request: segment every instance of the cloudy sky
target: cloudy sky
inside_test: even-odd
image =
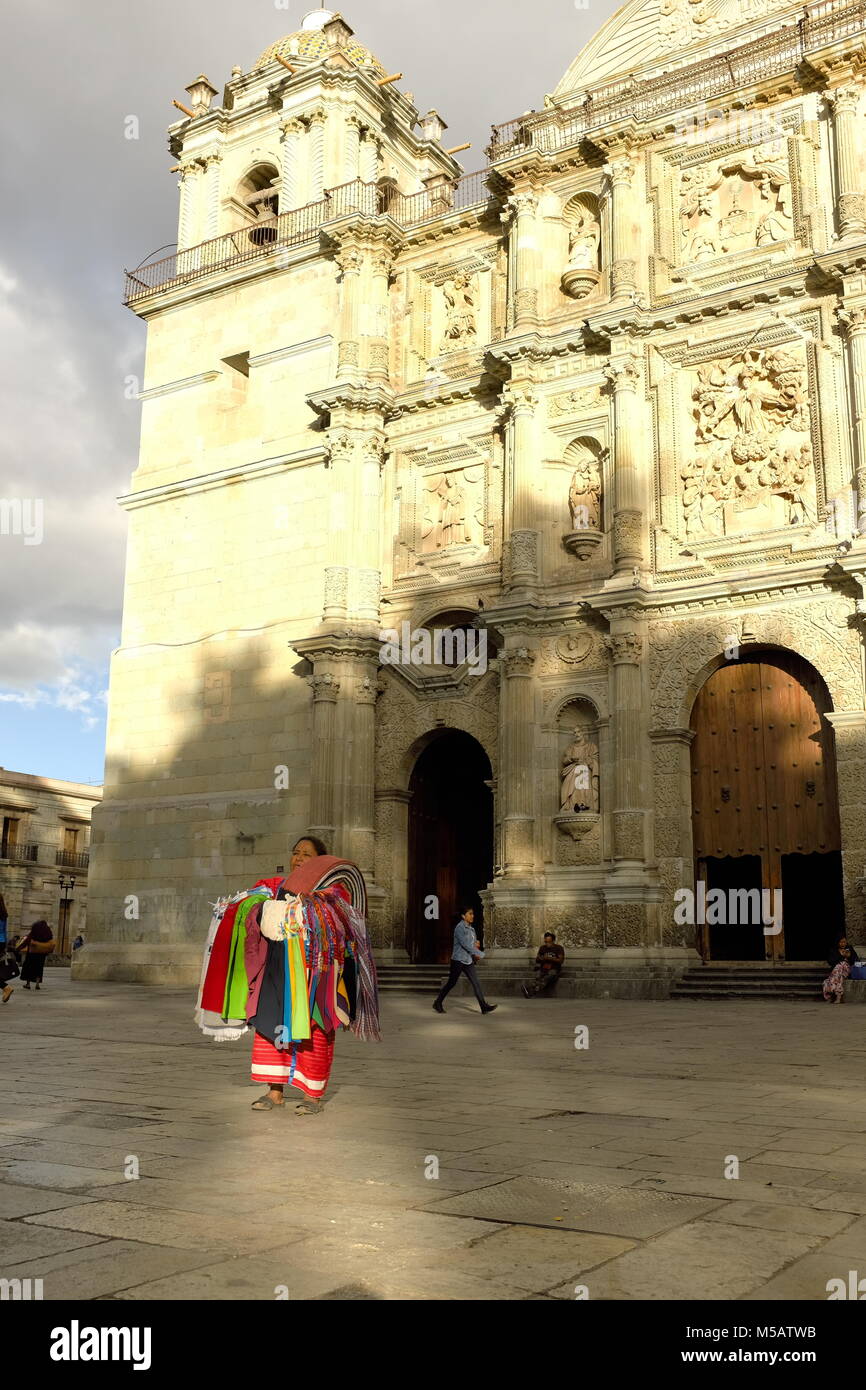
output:
[[[0,651],[0,767],[94,783],[102,779],[109,657],[118,640],[122,597],[125,518],[114,500],[127,490],[136,455],[140,411],[129,384],[142,370],[145,326],[121,305],[122,271],[176,238],[177,189],[164,134],[176,114],[169,104],[203,70],[220,91],[234,64],[247,70],[269,42],[298,28],[311,3],[294,0],[123,0],[4,0],[0,228],[0,376],[3,398],[0,444],[0,564],[4,597]],[[482,167],[490,125],[539,106],[584,44],[617,7],[615,0],[346,0],[341,13],[390,71],[402,70],[422,112],[434,105],[449,123],[450,143],[474,142],[463,158],[467,172]],[[140,139],[125,139],[130,115],[138,118]]]

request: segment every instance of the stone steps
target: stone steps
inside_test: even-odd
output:
[[[672,987],[670,994],[671,999],[764,999],[768,998],[822,1000],[821,986],[828,967],[809,963],[776,966],[769,964],[728,962],[708,964],[688,969]]]

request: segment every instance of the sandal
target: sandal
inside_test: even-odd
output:
[[[253,1102],[251,1108],[258,1111],[269,1111],[275,1109],[281,1108],[285,1105],[285,1101],[274,1103],[269,1096],[265,1095]]]
[[[323,1108],[322,1103],[302,1102],[295,1106],[295,1114],[300,1115],[307,1115],[320,1114]]]

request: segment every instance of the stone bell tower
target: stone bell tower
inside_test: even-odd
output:
[[[93,977],[156,979],[193,973],[210,900],[287,862],[293,838],[314,831],[336,852],[356,859],[368,878],[375,921],[373,775],[386,415],[392,407],[389,283],[407,215],[462,172],[440,141],[446,125],[434,110],[425,117],[339,14],[320,9],[307,15],[298,31],[272,44],[247,71],[235,67],[221,97],[205,74],[190,84],[168,139],[180,186],[177,253],[128,274],[127,302],[148,325],[140,461],[125,499],[130,528],[122,642],[113,660],[104,812],[95,824],[88,960],[80,969]]]

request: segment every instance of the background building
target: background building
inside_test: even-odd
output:
[[[54,930],[58,954],[69,955],[75,935],[85,927],[88,883],[91,813],[102,797],[102,788],[0,769],[0,814],[3,820],[0,835],[0,889],[8,910],[8,937],[23,933],[36,921],[45,919]]]
[[[699,928],[697,946],[712,959],[817,960],[834,930],[861,935],[866,741],[862,621],[866,559],[866,231],[863,94],[866,26],[860,4],[630,0],[581,53],[541,110],[495,129],[485,170],[463,177],[435,110],[423,115],[340,17],[319,10],[218,92],[200,76],[170,137],[181,188],[178,254],[129,274],[128,303],[149,324],[141,456],[128,497],[130,535],[123,637],[113,665],[105,804],[96,814],[86,973],[121,978],[196,978],[209,900],[287,864],[291,840],[310,829],[366,872],[379,957],[440,960],[460,900],[480,894],[488,946],[523,957],[545,928],[636,993],[694,961],[695,929],[675,919],[680,889],[785,890],[785,930]],[[383,656],[381,631],[461,629],[486,636],[486,665]]]

